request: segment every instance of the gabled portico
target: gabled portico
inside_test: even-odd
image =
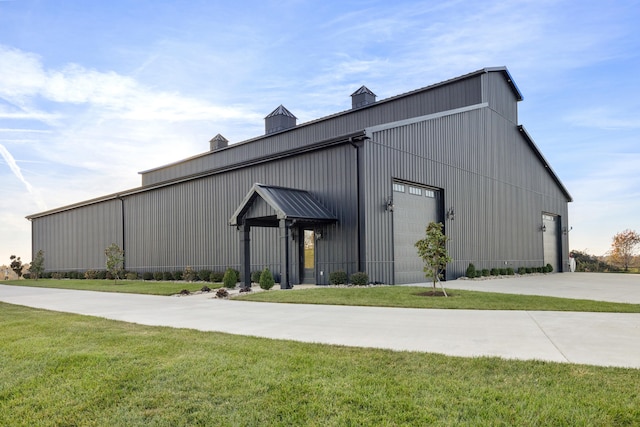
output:
[[[278,227],[281,270],[280,275],[280,285],[282,289],[292,288],[290,277],[290,236],[292,227],[317,227],[338,221],[336,216],[327,209],[308,191],[283,187],[271,186],[255,183],[245,197],[229,221],[230,226],[236,226],[242,243],[241,266],[241,272],[244,287],[251,287],[250,240],[250,233],[251,227]]]

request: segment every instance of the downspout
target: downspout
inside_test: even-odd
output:
[[[122,228],[121,226],[122,236],[121,234],[122,242],[122,248],[121,248],[124,254],[123,261],[123,270],[126,270],[126,260],[125,239],[125,219],[124,198],[118,194],[117,198],[121,203],[121,220]]]
[[[355,155],[356,185],[356,224],[357,236],[356,240],[357,270],[359,272],[363,271],[362,248],[361,240],[363,234],[361,229],[362,225],[361,218],[362,206],[361,195],[362,197],[361,186],[362,181],[361,176],[361,169],[360,165],[361,158],[360,153],[360,149],[364,144],[364,139],[367,137],[362,137],[357,140],[353,137],[349,137],[349,142],[355,149],[356,157]]]

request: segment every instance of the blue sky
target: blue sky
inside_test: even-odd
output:
[[[364,83],[382,99],[486,67],[506,65],[525,98],[519,105],[519,118],[575,200],[570,205],[570,248],[604,255],[614,234],[628,228],[640,231],[640,3],[636,1],[393,1],[160,1],[0,0],[0,175],[3,196],[0,202],[0,264],[8,262],[12,253],[31,260],[30,225],[24,216],[140,185],[139,172],[209,150],[209,140],[219,132],[232,143],[263,134],[263,118],[281,103],[294,113],[300,123],[350,108],[350,94]]]

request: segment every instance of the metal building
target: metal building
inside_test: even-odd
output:
[[[114,242],[125,250],[125,268],[130,271],[178,271],[187,267],[222,271],[233,266],[248,280],[248,272],[270,267],[285,287],[300,283],[328,284],[331,271],[367,272],[371,281],[397,284],[425,281],[414,243],[423,236],[428,221],[441,221],[449,238],[448,249],[453,259],[445,271],[448,280],[463,275],[470,262],[478,268],[534,267],[552,264],[555,272],[562,272],[568,258],[568,204],[572,198],[524,128],[518,124],[517,104],[523,98],[506,67],[488,68],[377,102],[375,93],[363,86],[352,94],[352,109],[302,124],[282,104],[265,118],[265,135],[231,145],[221,134],[212,139],[209,152],[143,172],[141,187],[28,216],[32,223],[32,251],[45,250],[47,271],[80,271],[105,268],[104,248]]]

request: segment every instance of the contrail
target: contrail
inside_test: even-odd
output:
[[[14,158],[4,145],[0,144],[0,154],[8,165],[10,169],[13,173],[25,186],[27,190],[33,197],[39,208],[44,209],[46,208],[46,205],[36,193],[33,187],[23,176],[21,171]]]

